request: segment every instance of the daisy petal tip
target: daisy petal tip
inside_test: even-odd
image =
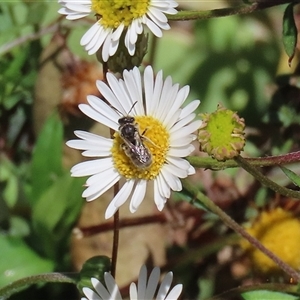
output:
[[[163,203],[161,203],[157,204],[157,208],[160,212],[161,211],[164,209],[164,206],[167,200],[165,197]]]
[[[196,173],[195,168],[192,166],[190,166],[188,170],[188,175],[192,175]]]
[[[138,208],[136,207],[134,207],[130,205],[130,209],[129,207],[131,213],[135,213],[136,212]]]
[[[118,209],[119,208],[111,207],[109,206],[106,211],[105,214],[105,218],[106,220],[111,218],[115,214]]]
[[[99,280],[93,277],[92,276],[91,281],[92,285],[95,286],[98,284],[99,284]]]

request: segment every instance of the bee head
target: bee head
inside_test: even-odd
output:
[[[135,119],[134,118],[130,116],[125,116],[127,117],[123,117],[118,120],[119,125],[132,124],[133,124]]]

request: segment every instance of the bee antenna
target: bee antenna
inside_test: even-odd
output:
[[[129,111],[128,114],[129,115],[132,110],[137,103],[139,101],[136,101],[132,106]]]
[[[111,105],[109,105],[109,106],[122,116],[123,116],[123,113],[122,113],[115,107]]]

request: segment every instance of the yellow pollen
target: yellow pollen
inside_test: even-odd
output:
[[[114,139],[113,146],[111,150],[114,163],[114,166],[118,171],[122,175],[127,179],[132,179],[136,178],[150,180],[154,179],[159,173],[166,160],[166,158],[169,148],[169,133],[160,121],[150,116],[137,116],[135,119],[140,135],[146,130],[142,138],[142,142],[149,150],[152,156],[152,164],[146,168],[140,168],[134,165],[130,158],[127,156],[122,148],[123,140],[117,131],[114,135]]]
[[[92,9],[96,14],[96,16],[99,16],[99,20],[100,24],[106,28],[116,28],[123,23],[127,28],[131,24],[133,20],[141,17],[147,13],[149,6],[150,0],[92,0]]]

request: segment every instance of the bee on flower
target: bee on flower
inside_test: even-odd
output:
[[[79,107],[82,112],[95,121],[99,122],[115,131],[113,139],[107,138],[83,131],[75,131],[75,135],[80,139],[68,141],[67,145],[74,149],[84,150],[82,156],[98,158],[77,164],[71,170],[71,174],[76,177],[90,176],[85,183],[87,187],[83,194],[87,201],[91,201],[99,197],[120,180],[125,178],[125,183],[109,204],[104,217],[109,218],[130,198],[130,209],[132,213],[136,211],[145,197],[146,189],[150,182],[153,182],[154,190],[154,202],[160,212],[170,196],[171,190],[179,192],[182,188],[180,178],[185,178],[196,171],[185,158],[194,151],[194,147],[191,143],[196,137],[193,133],[201,126],[201,120],[195,120],[195,111],[200,103],[198,99],[181,108],[189,93],[189,86],[180,89],[178,84],[173,84],[170,76],[163,80],[162,70],[154,77],[153,67],[147,66],[142,77],[138,68],[123,72],[123,79],[118,79],[111,73],[107,73],[107,84],[102,81],[97,81],[97,87],[108,103],[95,96],[87,96],[88,104],[80,104]],[[130,120],[129,127],[123,132],[120,128],[124,125],[122,119],[127,116]]]

